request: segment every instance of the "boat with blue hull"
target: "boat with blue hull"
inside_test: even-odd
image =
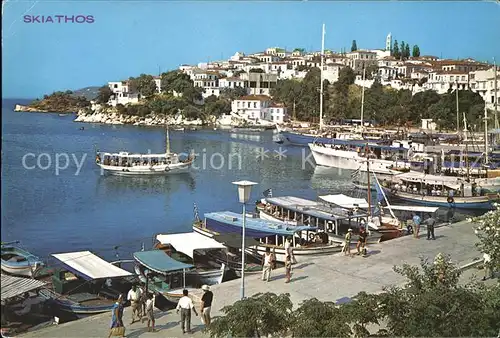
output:
[[[1,270],[13,275],[29,277],[34,277],[37,271],[45,265],[42,260],[36,256],[18,246],[19,241],[13,241],[15,242],[1,243]]]
[[[341,251],[342,247],[339,243],[331,241],[328,236],[324,231],[318,231],[317,227],[291,225],[280,222],[271,221],[247,216],[245,222],[245,236],[251,237],[257,240],[259,244],[247,248],[245,252],[251,252],[252,254],[263,255],[268,248],[273,251],[278,262],[284,262],[286,253],[285,244],[287,238],[291,239],[291,245],[293,248],[293,252],[296,257],[332,254]],[[228,211],[205,213],[205,222],[201,225],[193,225],[193,230],[205,236],[212,238],[221,234],[228,234],[233,233],[242,235],[243,224],[242,215]]]
[[[49,277],[39,278],[48,282],[50,287],[40,290],[40,295],[49,300],[63,320],[70,320],[110,311],[120,294],[125,294],[136,280],[133,274],[114,265],[87,251],[55,254],[51,255],[60,262]]]

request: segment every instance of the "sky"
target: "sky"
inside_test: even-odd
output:
[[[238,51],[248,53],[263,51],[269,47],[300,48],[321,50],[321,25],[326,24],[325,48],[335,51],[350,47],[354,38],[359,48],[384,48],[386,35],[391,31],[393,39],[419,45],[421,54],[450,58],[471,58],[492,62],[493,56],[500,64],[500,3],[475,1],[440,1],[436,2],[416,1],[231,1],[116,1],[14,1],[3,2],[2,19],[2,98],[35,98],[60,90],[73,90],[88,86],[101,86],[110,81],[122,80],[142,73],[153,74],[177,68],[180,64],[192,64],[228,58]],[[93,23],[57,22],[56,14],[68,17],[93,16]],[[27,16],[51,16],[56,22],[37,23]]]

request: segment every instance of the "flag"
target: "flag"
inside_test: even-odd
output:
[[[272,196],[272,188],[270,188],[268,189],[263,192],[263,196],[266,197],[271,198]]]

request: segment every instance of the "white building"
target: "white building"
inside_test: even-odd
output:
[[[140,98],[140,94],[134,93],[129,92],[129,81],[119,81],[117,82],[108,82],[108,87],[112,90],[113,94],[108,101],[108,104],[114,107],[119,104],[126,105],[130,103],[138,103]]]
[[[231,102],[232,113],[237,115],[239,117],[257,124],[281,124],[288,120],[287,110],[285,106],[281,104],[273,104],[270,97],[265,95],[247,95]]]
[[[363,69],[368,67],[371,65],[377,65],[377,60],[376,53],[369,51],[360,50],[352,52],[345,54],[349,59],[348,64],[354,71],[356,73],[361,73]]]
[[[255,95],[265,95],[269,96],[271,89],[275,87],[277,83],[277,78],[278,78],[277,74],[273,74],[259,73],[247,72],[249,73],[242,73],[240,76],[241,79],[245,81],[245,87],[249,89],[249,93]]]
[[[471,90],[477,92],[482,96],[485,101],[486,107],[493,110],[495,107],[495,100],[497,100],[497,105],[499,105],[498,98],[500,95],[500,71],[497,67],[496,78],[496,89],[495,86],[495,68],[491,67],[490,69],[486,70],[474,71],[469,73],[470,81],[470,86]]]
[[[227,88],[245,87],[245,81],[238,77],[226,77],[228,78],[223,78],[219,79],[218,84],[220,89]]]

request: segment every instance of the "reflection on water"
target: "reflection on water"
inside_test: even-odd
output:
[[[196,183],[190,172],[185,173],[179,173],[174,175],[146,176],[129,176],[101,175],[99,178],[96,186],[99,191],[105,193],[114,193],[118,192],[122,193],[127,192],[139,192],[152,194],[168,192],[171,193],[176,191],[183,186],[187,187],[191,190],[196,189]]]
[[[233,139],[244,140],[256,142],[260,142],[261,140],[261,138],[259,134],[246,134],[234,133],[230,133],[230,137]]]
[[[315,166],[313,174],[311,178],[311,184],[312,188],[321,190],[325,193],[344,193],[348,194],[354,191],[355,187],[351,180],[351,176],[352,171],[345,170],[337,168],[326,167],[320,166]]]

